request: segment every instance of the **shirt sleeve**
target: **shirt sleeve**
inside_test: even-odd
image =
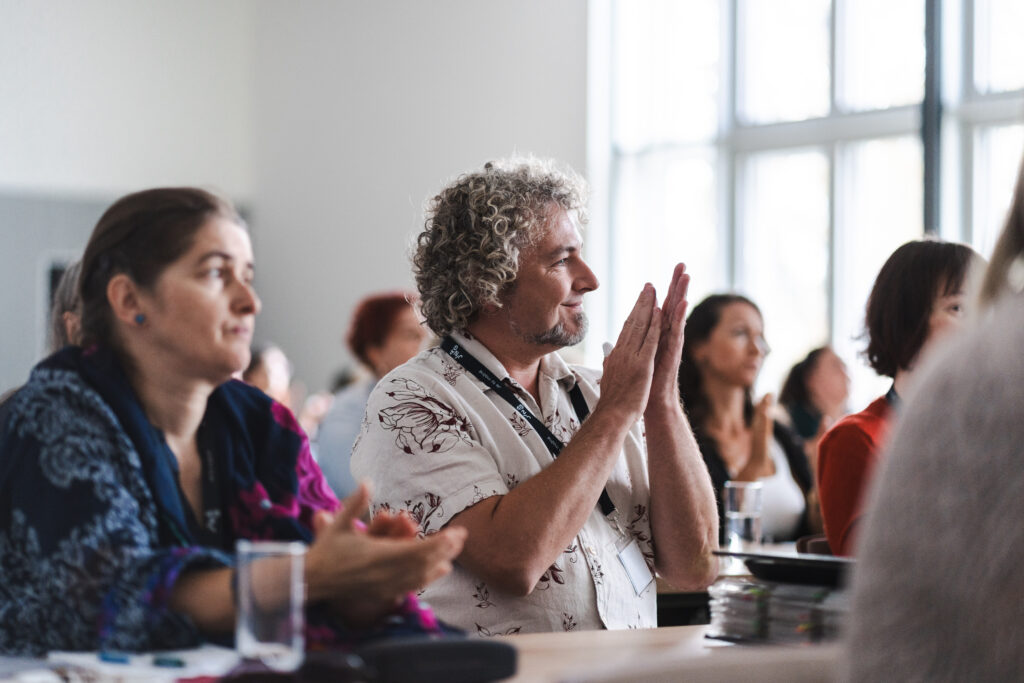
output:
[[[459,512],[489,497],[506,494],[508,490],[493,456],[480,442],[475,431],[463,411],[457,395],[445,389],[425,372],[404,376],[391,374],[379,383],[372,393],[367,406],[367,425],[353,448],[352,469],[357,478],[370,480],[374,486],[373,509],[406,510],[420,526],[422,533],[429,534],[440,530]]]
[[[111,413],[94,408],[86,416],[72,409],[87,390],[70,388],[71,401],[40,392],[25,392],[0,438],[0,638],[0,652],[38,655],[55,649],[94,650],[99,649],[140,650],[189,647],[199,644],[201,635],[190,619],[169,609],[170,594],[178,577],[189,568],[228,566],[232,560],[217,550],[198,547],[168,547],[159,542],[157,513],[139,466],[138,456]]]
[[[820,504],[825,533],[830,547],[836,555],[848,555],[852,553],[855,528],[862,512],[862,499],[876,459],[876,443],[859,425],[848,422],[840,422],[822,437],[819,446],[818,479]]]

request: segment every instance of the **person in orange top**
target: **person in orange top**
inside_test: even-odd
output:
[[[893,378],[893,385],[885,395],[876,399],[862,411],[843,418],[821,438],[818,454],[818,473],[819,496],[825,534],[832,552],[838,555],[852,555],[865,492],[870,481],[895,410],[911,381],[919,359],[935,341],[959,326],[964,310],[964,281],[970,265],[981,258],[968,246],[935,240],[922,240],[905,243],[891,255],[878,274],[867,303],[866,316],[867,348],[865,354],[870,365],[879,375]]]

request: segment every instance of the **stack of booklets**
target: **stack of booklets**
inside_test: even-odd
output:
[[[848,610],[846,591],[832,587],[781,583],[749,577],[727,577],[720,580],[709,588],[711,618],[710,637],[737,642],[777,643],[794,644],[818,642],[837,638]]]

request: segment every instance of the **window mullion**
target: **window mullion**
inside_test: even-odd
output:
[[[730,289],[736,289],[740,263],[737,207],[742,199],[742,190],[738,189],[736,182],[736,159],[734,135],[739,122],[739,37],[738,0],[722,0],[720,6],[723,10],[720,52],[724,79],[722,110],[724,115],[720,117],[721,127],[717,149],[719,189],[717,201],[720,213],[719,229],[724,239],[724,251],[727,281]]]
[[[941,22],[942,4],[941,0],[925,0],[925,90],[921,116],[921,134],[923,154],[923,220],[925,233],[937,233],[939,225],[941,188],[941,142],[942,96]]]

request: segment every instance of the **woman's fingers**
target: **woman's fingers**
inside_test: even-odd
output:
[[[332,525],[334,523],[335,517],[333,514],[325,510],[318,510],[313,514],[312,521],[312,529],[315,537],[317,536]]]
[[[343,502],[343,507],[337,515],[334,524],[335,528],[350,530],[354,528],[356,520],[364,514],[368,509],[370,497],[369,487],[365,482],[361,482],[355,492],[346,498]]]
[[[449,573],[452,568],[452,561],[461,551],[468,532],[464,527],[451,527],[434,534],[419,542],[423,562],[417,573],[419,577],[419,583],[412,588],[419,588]]]
[[[396,515],[381,511],[375,515],[368,528],[369,535],[398,539],[413,538],[418,535],[419,527],[405,511],[401,511]]]

